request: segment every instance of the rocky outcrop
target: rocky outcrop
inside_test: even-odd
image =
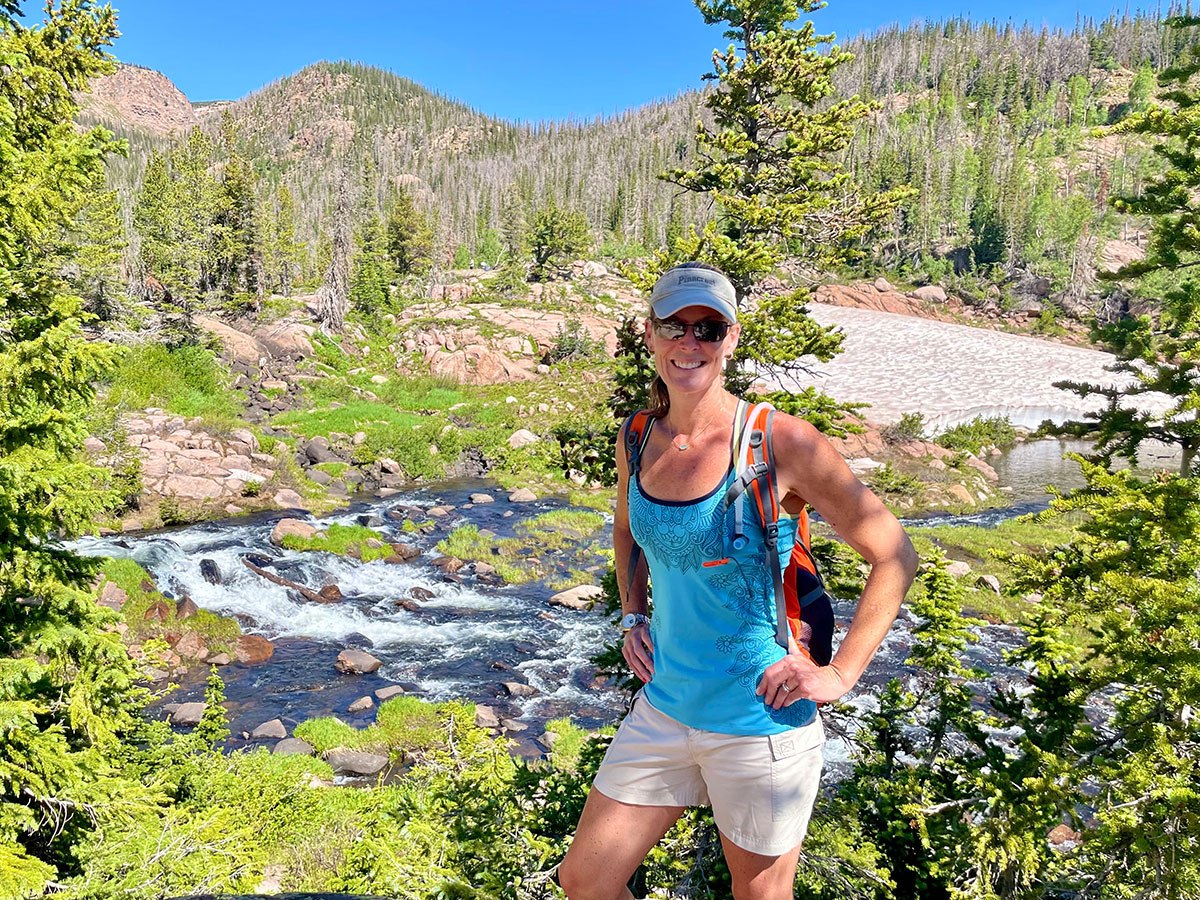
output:
[[[140,66],[121,64],[113,74],[95,79],[90,84],[91,94],[82,94],[79,98],[86,114],[110,123],[130,125],[163,137],[171,135],[182,138],[212,107],[194,109],[186,96],[162,73]]]
[[[916,289],[910,296],[897,291],[884,279],[877,279],[875,283],[866,282],[849,285],[822,285],[815,290],[813,299],[817,302],[835,306],[862,308],[903,315],[947,321],[957,321],[954,313],[961,312],[964,304],[956,298],[950,298],[939,288],[935,288],[937,294],[930,294],[929,287]]]

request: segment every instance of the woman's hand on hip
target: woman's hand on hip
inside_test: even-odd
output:
[[[835,664],[820,666],[815,663],[808,653],[799,648],[794,639],[789,639],[789,654],[767,668],[760,679],[756,694],[764,697],[764,703],[777,710],[804,698],[819,703],[837,701],[853,686],[844,682],[845,678]]]
[[[653,646],[649,625],[644,623],[634,626],[625,633],[622,648],[622,654],[636,676],[645,683],[651,681],[654,669],[653,664]]]

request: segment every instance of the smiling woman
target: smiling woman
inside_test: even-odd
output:
[[[740,339],[735,288],[721,272],[702,263],[687,263],[669,270],[655,283],[644,337],[655,364],[651,411],[636,414],[620,431],[618,497],[613,540],[626,634],[622,654],[644,684],[602,763],[559,876],[570,899],[630,896],[622,886],[688,805],[711,805],[733,881],[734,897],[790,898],[801,844],[820,782],[824,736],[816,706],[838,699],[855,685],[888,630],[916,571],[916,555],[897,521],[808,422],[776,412],[762,430],[740,428],[751,419],[744,403],[724,388],[723,369]],[[851,627],[833,659],[820,664],[796,641],[808,641],[803,629],[789,634],[780,605],[780,577],[805,529],[803,515],[809,504],[872,566]],[[736,515],[728,499],[740,482],[741,432],[767,446],[761,467],[773,480],[770,504],[781,512],[770,524]],[[651,620],[647,589],[653,580],[655,603]]]

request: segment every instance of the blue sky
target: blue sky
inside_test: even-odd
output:
[[[689,0],[614,0],[592,3],[516,0],[497,2],[454,0],[349,3],[344,0],[207,0],[203,4],[172,0],[113,0],[122,34],[114,49],[117,58],[163,71],[192,100],[235,99],[320,59],[349,59],[383,67],[495,117],[532,120],[607,115],[700,85],[700,75],[710,68],[711,51],[728,43],[717,26],[708,27]],[[1111,3],[1050,0],[973,0],[972,6],[943,0],[898,4],[837,0],[812,16],[820,31],[834,31],[842,39],[895,22],[968,15],[977,20],[997,19],[1071,28],[1078,13],[1100,19],[1114,8]],[[35,20],[37,6],[27,2],[27,17]]]

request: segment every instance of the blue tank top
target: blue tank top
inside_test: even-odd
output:
[[[725,734],[770,735],[805,725],[815,716],[816,704],[805,699],[778,710],[771,709],[755,692],[763,671],[786,654],[775,641],[776,623],[774,591],[761,522],[748,507],[743,528],[749,540],[741,551],[732,548],[732,513],[722,514],[723,497],[735,474],[731,469],[725,479],[705,496],[692,501],[657,500],[643,490],[637,473],[630,473],[628,496],[629,520],[633,536],[647,558],[653,591],[652,639],[654,644],[654,675],[644,694],[658,710],[691,727]],[[796,538],[796,519],[780,517],[778,550],[782,567],[786,567]]]

